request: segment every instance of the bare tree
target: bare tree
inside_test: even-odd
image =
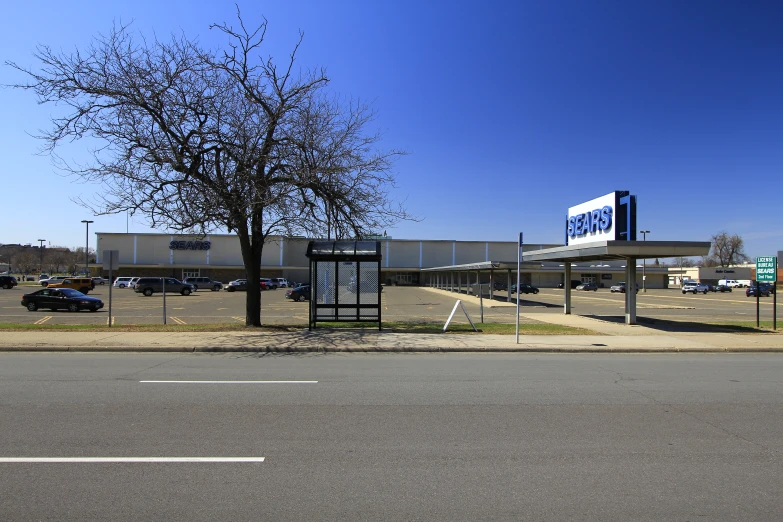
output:
[[[249,31],[238,12],[238,29],[223,23],[211,26],[228,37],[228,47],[222,51],[207,50],[182,35],[166,42],[135,39],[127,27],[116,27],[106,36],[97,37],[85,52],[59,53],[40,45],[35,56],[41,64],[39,71],[8,64],[30,76],[30,83],[14,86],[35,91],[40,103],[58,103],[71,109],[67,115],[53,119],[53,128],[41,136],[47,149],[64,169],[88,181],[101,182],[105,189],[96,201],[79,201],[97,215],[130,211],[146,216],[152,226],[187,233],[203,234],[222,228],[237,232],[248,280],[246,324],[260,326],[260,263],[264,243],[270,234],[360,236],[411,218],[400,205],[391,203],[388,190],[394,186],[393,161],[402,152],[378,150],[379,135],[365,131],[375,115],[367,104],[355,102],[343,103],[323,90],[329,81],[323,70],[295,74],[294,65],[302,34],[284,66],[279,68],[271,58],[259,58],[267,26],[266,21]],[[96,138],[105,144],[94,151],[92,164],[75,166],[56,157],[57,145],[84,137]]]
[[[711,237],[712,247],[710,255],[708,259],[712,264],[707,266],[717,266],[726,267],[748,261],[748,257],[744,252],[744,240],[738,235],[729,235],[726,231],[722,231]]]
[[[38,268],[40,259],[38,253],[27,249],[20,252],[15,255],[15,263],[19,270],[24,273],[32,272]]]
[[[73,254],[70,250],[62,248],[52,248],[47,251],[46,261],[50,270],[55,273],[61,272],[69,267],[72,262]]]

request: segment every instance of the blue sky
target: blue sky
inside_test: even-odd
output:
[[[707,240],[720,230],[743,236],[749,256],[772,255],[783,248],[783,228],[780,224],[783,154],[783,2],[655,1],[378,1],[286,2],[253,2],[240,6],[249,26],[266,17],[269,23],[265,53],[283,62],[302,30],[305,35],[298,62],[303,69],[326,66],[333,90],[344,96],[372,101],[378,113],[376,127],[384,133],[383,146],[410,152],[396,163],[397,188],[393,193],[422,222],[404,223],[387,231],[393,238],[513,241],[521,230],[527,243],[560,243],[566,208],[615,190],[629,190],[638,196],[638,227],[651,230],[647,240]],[[94,243],[93,231],[125,232],[126,216],[92,216],[70,199],[96,190],[58,172],[49,157],[35,154],[41,144],[30,135],[45,127],[56,106],[38,106],[32,93],[0,88],[0,153],[4,159],[0,243],[34,243],[44,237],[53,245],[83,246],[85,219],[92,219],[90,243]],[[208,27],[211,22],[234,21],[233,2],[142,1],[116,5],[111,2],[16,2],[5,6],[0,28],[2,59],[34,66],[32,54],[37,43],[66,51],[87,45],[94,34],[107,31],[114,22],[132,22],[135,30],[162,38],[181,31],[212,47],[225,41]],[[69,159],[86,158],[87,143],[75,143],[60,152]],[[22,80],[14,70],[1,66],[0,84]],[[127,226],[131,232],[150,232],[142,218],[134,217]]]

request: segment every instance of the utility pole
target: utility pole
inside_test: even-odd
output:
[[[43,243],[47,240],[45,239],[38,239],[39,243],[39,251],[40,255],[39,268],[39,278],[42,273],[43,249]]]
[[[86,224],[86,234],[85,257],[85,268],[86,276],[89,276],[89,266],[88,257],[89,235],[89,224],[95,222],[91,220],[82,220],[81,222]]]

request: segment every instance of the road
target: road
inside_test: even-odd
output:
[[[521,520],[780,520],[783,516],[781,473],[783,466],[783,357],[768,354],[720,355],[347,354],[343,355],[171,354],[52,354],[4,353],[0,355],[0,511],[1,520]],[[8,462],[18,458],[81,458],[264,457],[263,462]]]
[[[665,321],[755,321],[756,300],[745,296],[740,290],[724,294],[682,295],[676,288],[638,293],[638,317]],[[462,299],[472,317],[478,320],[481,315],[477,297],[431,290],[423,287],[387,287],[382,294],[382,316],[384,321],[417,321],[445,323],[457,299]],[[167,324],[186,324],[245,323],[245,293],[199,291],[189,296],[171,295],[166,300]],[[39,289],[35,286],[0,290],[0,322],[19,324],[108,324],[108,287],[98,286],[90,295],[103,299],[107,304],[102,311],[95,313],[40,310],[31,313],[20,305],[22,295]],[[114,289],[112,311],[115,325],[163,324],[163,300],[161,295],[146,297],[129,289]],[[308,322],[308,303],[285,300],[285,289],[262,292],[262,321],[266,324],[300,324],[305,327]],[[573,292],[573,314],[624,317],[624,295],[602,289],[597,292]],[[563,314],[563,290],[541,289],[540,294],[522,295],[521,307],[524,314]],[[498,292],[496,300],[485,299],[484,318],[486,322],[515,323],[515,306],[505,306],[505,292]],[[772,298],[761,298],[761,319],[772,319]]]

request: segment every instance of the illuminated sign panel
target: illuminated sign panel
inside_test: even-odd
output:
[[[616,191],[569,208],[566,223],[566,245],[575,245],[607,240],[636,240],[636,197],[631,195],[626,191]]]

